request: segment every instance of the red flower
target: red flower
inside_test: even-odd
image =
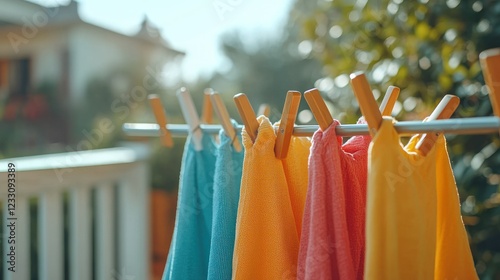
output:
[[[27,102],[23,109],[23,116],[28,120],[29,120],[33,121],[42,117],[46,114],[48,106],[44,96],[40,94],[33,94],[31,95],[30,95]]]
[[[17,99],[13,100],[12,100],[6,104],[4,112],[3,119],[10,121],[15,120],[18,114],[18,112],[21,106],[21,101]]]

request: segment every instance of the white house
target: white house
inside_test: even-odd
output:
[[[93,78],[103,76],[117,69],[133,69],[144,74],[145,83],[152,83],[145,80],[168,63],[178,64],[184,53],[174,49],[161,37],[160,31],[145,19],[137,33],[131,36],[118,33],[84,21],[78,16],[78,2],[70,1],[66,6],[45,7],[25,0],[0,0],[0,105],[9,99],[16,96],[25,103],[28,96],[40,83],[49,81],[57,87],[58,100],[70,113],[82,103],[88,82]],[[0,121],[2,115],[0,109]]]

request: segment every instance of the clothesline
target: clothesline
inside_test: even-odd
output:
[[[428,121],[430,122],[414,121],[407,121],[397,122],[394,126],[397,132],[402,135],[409,135],[423,133],[438,132],[452,134],[479,134],[500,133],[500,118],[495,116],[489,117],[462,118]],[[125,123],[122,128],[123,132],[128,136],[141,137],[155,137],[160,136],[159,128],[158,124],[150,123]],[[336,133],[340,136],[346,136],[365,135],[369,134],[368,126],[364,124],[351,124],[347,125],[340,125],[336,127]],[[187,124],[167,124],[167,128],[172,136],[181,137],[186,137],[189,133],[190,129]],[[314,132],[318,130],[318,125],[295,125],[293,133],[294,136],[312,136]],[[205,132],[211,134],[217,134],[222,129],[222,125],[201,124],[200,129]],[[244,125],[239,125],[235,128],[239,134]]]

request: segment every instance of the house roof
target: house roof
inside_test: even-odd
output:
[[[151,24],[148,19],[146,16],[141,24],[141,29],[136,33],[134,37],[145,40],[155,42],[159,42],[165,45],[170,47],[170,45],[161,35],[161,30],[157,27]]]
[[[31,2],[23,0],[0,0],[0,6],[7,8],[5,9],[0,9],[0,29],[18,27],[26,23],[21,18],[32,18],[36,13],[40,12],[45,13],[48,20],[45,28],[71,26],[75,24],[83,24],[93,28],[97,28],[101,31],[109,32],[115,35],[126,37],[130,39],[142,41],[142,42],[159,46],[163,48],[167,51],[175,53],[177,55],[184,55],[185,53],[181,51],[173,49],[170,45],[161,35],[161,30],[155,26],[145,17],[141,25],[140,29],[136,34],[131,36],[110,30],[103,27],[86,22],[81,19],[78,12],[78,2],[72,0],[66,5],[51,7],[47,7]]]

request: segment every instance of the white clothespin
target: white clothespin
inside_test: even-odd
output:
[[[190,128],[190,134],[196,151],[200,151],[203,149],[202,140],[203,135],[201,129],[200,125],[201,123],[197,111],[195,107],[191,96],[188,90],[184,86],[178,91],[177,95],[181,108],[184,117],[187,123]]]
[[[237,133],[232,123],[228,112],[220,96],[217,92],[212,92],[210,96],[214,108],[225,133],[232,141],[232,144],[236,152],[240,152],[242,148],[240,142],[237,137]]]

